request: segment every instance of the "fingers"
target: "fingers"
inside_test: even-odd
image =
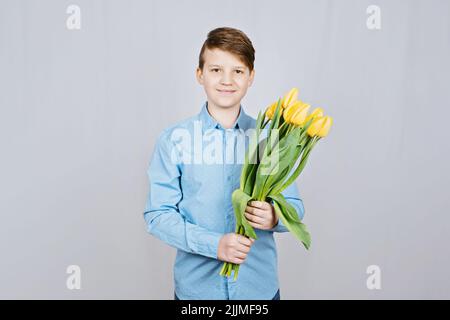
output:
[[[254,228],[262,230],[267,230],[269,229],[266,225],[258,224],[251,222],[248,223]]]
[[[229,233],[222,236],[220,240],[217,255],[219,260],[230,262],[237,264],[243,263],[246,259],[250,251],[250,249],[255,240],[256,239],[249,238],[245,236],[234,233]]]
[[[239,243],[246,247],[250,248],[253,243],[254,239],[250,240],[252,238],[248,238],[244,236],[240,235],[238,235],[237,239],[238,243]]]
[[[246,236],[239,235],[238,236],[237,241],[238,239],[238,244],[236,248],[236,250],[242,253],[248,254],[250,251],[250,249],[253,244],[255,240],[255,239],[244,237]]]
[[[264,225],[267,219],[266,219],[262,217],[251,214],[247,212],[245,212],[245,216],[249,222],[254,222],[252,223]]]
[[[271,204],[265,201],[250,201],[250,203],[249,203],[251,207],[257,208],[261,209],[266,210],[270,209],[271,205]]]
[[[270,203],[263,201],[250,201],[246,208],[245,212],[245,216],[249,223],[253,228],[257,228],[263,230],[270,229],[270,224],[271,226],[273,218],[273,214],[272,206]]]
[[[235,249],[232,255],[231,262],[238,264],[241,264],[245,261],[250,250],[250,247],[244,245],[239,243],[238,247],[236,248]]]
[[[233,263],[241,264],[242,263],[245,261],[249,253],[250,249],[249,247],[243,246],[241,247],[243,248],[238,248],[234,251],[233,256],[231,259]],[[245,251],[240,251],[243,250]]]
[[[246,211],[245,216],[251,226],[258,229],[265,230],[269,229],[267,219],[258,217],[254,215],[248,214]]]
[[[236,264],[241,264],[246,260],[244,259],[236,258],[232,258],[230,262]]]
[[[238,244],[238,246],[234,249],[237,251],[244,254],[248,254],[250,251],[250,247],[242,245],[243,244]]]
[[[235,251],[234,258],[245,260],[247,257],[247,253],[243,253],[239,251],[237,251],[236,253]]]
[[[267,202],[257,201],[252,201],[249,203],[253,205],[247,205],[245,211],[256,216],[265,218],[271,215],[273,210],[272,205]]]
[[[266,213],[264,210],[250,206],[247,206],[245,210],[245,212],[247,212],[251,214],[256,216],[263,217],[267,214]]]

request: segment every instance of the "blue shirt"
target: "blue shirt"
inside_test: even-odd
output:
[[[235,218],[231,200],[231,193],[239,187],[241,171],[245,150],[239,142],[246,132],[255,128],[256,120],[245,113],[241,104],[239,116],[230,130],[223,128],[209,113],[205,101],[200,113],[165,129],[158,138],[147,173],[151,185],[144,213],[148,232],[177,250],[173,273],[175,292],[180,299],[212,299],[216,300],[239,299],[245,300],[258,299],[272,299],[279,287],[277,265],[277,253],[273,233],[288,231],[281,221],[272,230],[263,230],[255,229],[258,238],[252,246],[245,262],[240,265],[238,279],[234,282],[233,275],[229,278],[219,275],[223,262],[217,259],[217,251],[220,238],[227,233],[235,232]],[[297,186],[294,182],[283,193],[289,203],[296,208],[300,219],[303,219],[304,209],[302,201],[299,196]],[[235,156],[234,161],[230,161],[233,152]]]

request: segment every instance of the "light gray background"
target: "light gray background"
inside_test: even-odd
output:
[[[193,78],[199,51],[208,31],[218,26],[233,26],[247,33],[256,48],[256,80],[242,103],[251,116],[293,86],[300,87],[300,98],[316,106],[322,106],[335,120],[331,133],[316,148],[298,184],[306,209],[305,221],[312,235],[312,249],[308,252],[289,234],[277,235],[282,299],[331,298],[341,299],[450,298],[449,214],[448,125],[449,112],[450,1],[240,1],[99,1],[36,1],[0,0],[0,138],[1,144],[0,215],[0,298],[87,299],[108,298],[173,299],[172,268],[176,250],[147,234],[142,214],[148,190],[146,171],[157,134],[165,127],[198,112],[205,99],[203,88]],[[73,264],[81,266],[82,290],[66,289],[66,267]],[[81,30],[70,31],[66,28],[67,6],[74,3],[81,7]],[[368,30],[366,8],[373,3],[381,7],[381,30]],[[381,268],[381,290],[366,289],[367,267],[374,264]]]

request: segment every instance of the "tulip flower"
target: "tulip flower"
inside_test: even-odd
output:
[[[275,102],[269,106],[266,110],[265,114],[267,118],[272,119],[274,114],[275,114],[276,109],[277,105],[277,102]]]
[[[312,137],[316,136],[321,137],[325,137],[328,133],[332,124],[333,121],[331,117],[327,116],[323,117],[316,117],[312,122],[307,131],[308,135]]]
[[[310,107],[310,105],[301,101],[297,101],[293,103],[290,106],[284,110],[283,115],[286,122],[297,126],[303,126],[304,123],[307,116],[307,113]]]
[[[309,120],[319,117],[323,117],[323,110],[320,108],[315,108],[311,114],[307,116],[306,120],[305,118],[305,122],[306,124]]]
[[[287,123],[291,123],[290,120],[292,117],[298,110],[302,105],[302,102],[300,101],[296,101],[283,110],[283,117]]]
[[[283,98],[281,102],[281,103],[282,108],[287,108],[288,106],[296,101],[298,96],[298,92],[299,92],[297,88],[292,88]]]
[[[320,130],[317,135],[320,137],[324,137],[328,135],[330,129],[333,122],[333,118],[328,116],[325,117],[325,122]]]

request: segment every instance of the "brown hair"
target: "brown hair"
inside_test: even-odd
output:
[[[207,49],[215,49],[217,48],[234,54],[248,67],[251,72],[254,68],[255,50],[250,40],[245,33],[238,29],[227,27],[220,27],[222,28],[217,28],[209,32],[199,54],[199,68],[203,70],[204,62],[204,51]]]

